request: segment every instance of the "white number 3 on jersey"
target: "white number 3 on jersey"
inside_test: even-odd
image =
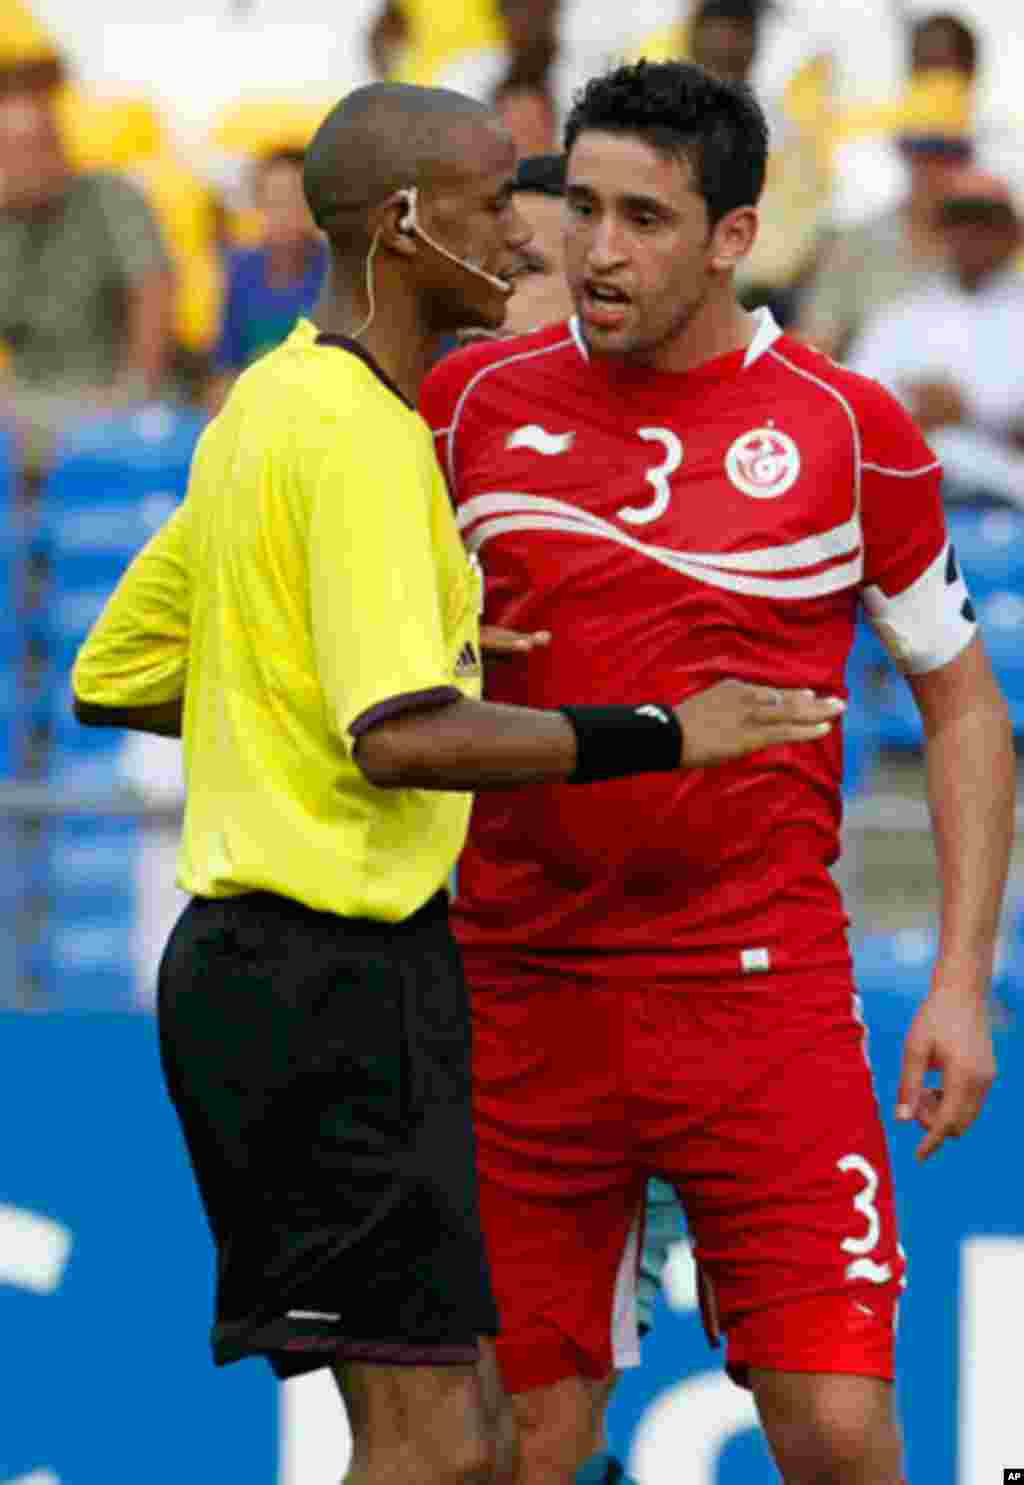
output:
[[[648,505],[639,507],[625,506],[616,513],[620,519],[632,525],[643,525],[658,519],[667,510],[671,496],[669,478],[680,467],[683,457],[683,444],[675,433],[664,428],[646,427],[637,430],[639,437],[646,442],[660,443],[666,452],[663,461],[646,472],[645,479],[655,490],[655,497]]]

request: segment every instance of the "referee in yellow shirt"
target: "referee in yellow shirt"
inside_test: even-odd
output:
[[[458,327],[499,328],[526,230],[513,205],[514,146],[489,111],[455,93],[377,84],[354,93],[325,119],[306,156],[306,195],[331,247],[331,276],[313,319],[245,373],[200,441],[185,502],[131,566],[80,652],[72,679],[80,721],[183,735],[188,793],[178,879],[192,897],[172,935],[159,970],[159,1027],[163,1063],[218,1250],[214,1359],[265,1355],[279,1377],[330,1365],[346,1405],[355,1445],[349,1483],[451,1485],[485,1479],[508,1440],[489,1340],[498,1329],[479,1226],[470,1107],[469,1016],[459,958],[448,929],[446,883],[465,836],[473,788],[606,777],[714,763],[768,745],[821,736],[839,705],[727,681],[684,703],[533,711],[478,702],[480,575],[464,554],[427,428],[413,407],[435,341]]]

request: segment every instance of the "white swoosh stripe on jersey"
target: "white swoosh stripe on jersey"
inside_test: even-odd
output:
[[[942,464],[936,459],[930,463],[911,469],[900,470],[865,461],[862,465],[863,470],[875,472],[890,477],[908,479],[916,478],[924,474],[940,469]]]
[[[446,461],[449,487],[454,499],[457,486],[455,463],[455,443],[459,424],[468,398],[480,382],[487,376],[509,365],[559,351],[572,344],[572,337],[566,337],[551,345],[544,346],[525,352],[516,353],[487,364],[468,381],[455,406],[449,430]]]
[[[558,530],[610,540],[707,585],[742,594],[787,599],[816,597],[842,590],[859,582],[863,575],[863,562],[860,550],[849,561],[801,578],[753,577],[700,565],[682,554],[644,544],[617,529],[598,530],[590,523],[563,517],[536,514],[499,517],[481,521],[465,538],[466,546],[474,553],[479,551],[489,539],[507,532],[527,530]]]
[[[657,552],[672,558],[683,557],[690,563],[713,568],[744,572],[776,572],[811,567],[840,558],[850,558],[861,546],[860,520],[854,517],[842,525],[786,545],[739,553],[720,553],[680,552],[651,544],[644,544],[642,549],[651,553]],[[622,533],[613,523],[569,503],[518,492],[497,492],[472,498],[458,509],[458,526],[463,532],[478,519],[499,514],[540,513],[563,516],[594,533],[617,539]]]

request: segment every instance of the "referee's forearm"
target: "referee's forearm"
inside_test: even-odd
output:
[[[562,713],[463,700],[423,711],[413,711],[373,726],[357,740],[354,757],[363,774],[377,787],[473,791],[568,780],[577,762],[576,734],[570,721]]]

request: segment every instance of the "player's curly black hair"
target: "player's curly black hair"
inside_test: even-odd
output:
[[[705,200],[711,226],[734,208],[756,204],[763,188],[768,145],[768,129],[764,114],[750,90],[742,85],[718,80],[694,64],[682,62],[650,63],[642,60],[591,79],[576,96],[565,127],[565,146],[568,154],[581,132],[591,130],[638,135],[660,153],[690,160],[698,190]]]

